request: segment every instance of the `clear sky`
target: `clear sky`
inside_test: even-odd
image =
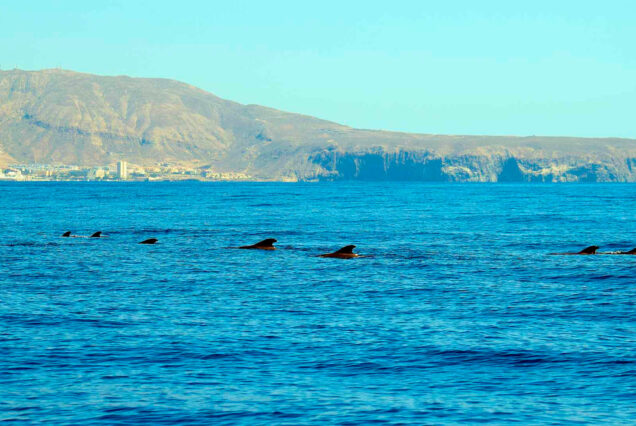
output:
[[[190,83],[225,98],[316,116],[356,127],[428,133],[599,136],[636,137],[636,1],[539,0],[527,1],[464,0],[362,1],[199,1],[195,0],[113,1],[0,1],[0,69],[62,68],[98,74],[172,78]]]

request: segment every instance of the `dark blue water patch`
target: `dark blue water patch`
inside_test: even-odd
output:
[[[138,229],[128,229],[112,230],[107,232],[107,234],[117,235],[121,235],[152,234],[175,234],[180,235],[187,234],[193,231],[192,229],[175,229],[143,228]],[[198,231],[201,232],[201,230]]]
[[[630,424],[636,420],[636,334],[633,256],[549,256],[550,252],[574,251],[595,243],[604,251],[629,250],[636,238],[632,224],[636,193],[631,185],[462,185],[405,183],[269,184],[212,184],[192,183],[138,184],[0,183],[0,195],[11,200],[0,205],[0,418],[18,423],[103,424],[278,424],[597,423]],[[349,244],[366,257],[344,261],[316,257]],[[270,237],[278,239],[276,252],[230,249]],[[107,239],[60,238],[66,230],[85,237],[100,229]],[[150,237],[160,238],[156,246],[141,246],[136,243]]]
[[[8,247],[42,247],[42,248],[59,246],[61,244],[54,242],[43,242],[40,240],[35,241],[25,241],[9,242],[4,244],[0,244],[0,245]]]
[[[274,204],[268,203],[255,203],[257,204],[252,204],[248,205],[248,207],[252,207],[256,208],[263,207],[270,207],[274,206]]]

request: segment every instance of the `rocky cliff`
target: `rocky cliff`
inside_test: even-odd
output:
[[[284,112],[256,105],[244,105],[222,99],[195,87],[171,80],[97,76],[61,70],[25,71],[0,71],[0,166],[13,162],[90,165],[104,165],[123,160],[142,165],[168,162],[211,167],[220,171],[244,172],[257,179],[337,180],[341,179],[384,180],[538,182],[569,181],[636,181],[636,140],[606,139],[429,135],[355,129],[312,117]]]

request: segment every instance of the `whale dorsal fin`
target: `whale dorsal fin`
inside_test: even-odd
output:
[[[63,234],[62,233],[62,237],[70,237],[71,235],[71,231],[68,231]]]
[[[273,238],[269,238],[254,244],[254,247],[273,247],[273,244],[277,242],[277,240]]]
[[[140,244],[155,244],[158,240],[154,238],[150,238],[150,239],[145,240],[139,243]]]
[[[595,254],[596,252],[599,248],[598,246],[589,246],[579,252],[578,254]]]
[[[273,244],[278,241],[277,240],[273,238],[269,238],[252,245],[243,246],[237,247],[240,249],[249,249],[270,250],[276,250],[276,249]]]
[[[625,254],[636,255],[636,248],[633,249],[629,251],[625,252]]]
[[[89,237],[91,238],[100,238],[102,233],[103,232],[99,231],[97,232],[96,232]]]
[[[355,245],[348,245],[334,252],[334,254],[352,254],[354,249],[357,247]]]

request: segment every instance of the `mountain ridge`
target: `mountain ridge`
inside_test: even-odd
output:
[[[253,104],[246,105],[224,99],[189,84],[169,79],[95,75],[65,70],[50,69],[38,71],[13,70],[0,72],[0,165],[12,162],[29,163],[61,163],[88,166],[100,166],[124,160],[144,166],[164,162],[189,164],[195,167],[207,166],[220,171],[241,172],[260,180],[323,180],[346,179],[379,180],[492,181],[636,181],[636,140],[620,138],[589,138],[522,136],[487,136],[418,134],[381,130],[357,129],[330,121]]]

